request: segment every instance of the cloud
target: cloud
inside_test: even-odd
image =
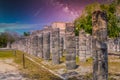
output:
[[[65,12],[69,12],[69,8],[66,6],[67,7],[63,7],[63,11]]]
[[[0,32],[11,31],[20,33],[20,34],[24,32],[25,31],[30,31],[36,29],[41,29],[41,27],[42,29],[41,24],[24,24],[10,23],[0,23]]]

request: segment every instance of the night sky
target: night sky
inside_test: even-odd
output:
[[[21,34],[26,31],[26,32],[29,31],[35,30],[42,29],[44,25],[49,25],[53,22],[57,21],[62,22],[73,22],[74,19],[79,16],[84,8],[87,4],[90,4],[94,2],[104,3],[108,0],[0,0],[0,32],[8,31],[17,32]]]

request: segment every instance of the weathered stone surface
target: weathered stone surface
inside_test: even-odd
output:
[[[66,65],[67,69],[75,69],[76,67],[76,58],[75,49],[76,51],[75,37],[74,30],[74,26],[66,26],[66,33],[65,37],[66,41],[66,53],[67,51],[66,56]]]
[[[38,57],[43,58],[43,33],[41,32],[38,36]]]
[[[63,55],[64,47],[64,39],[61,35],[60,38],[60,57],[64,56]]]
[[[38,56],[38,51],[37,53],[38,49],[38,36],[34,36],[32,42],[33,55]]]
[[[53,29],[52,32],[52,60],[53,64],[59,64],[60,62],[60,41],[59,37],[60,39],[59,34],[59,29],[57,28],[55,29]]]
[[[91,57],[92,57],[92,36],[88,34],[86,34],[86,59],[87,59]]]
[[[87,40],[85,32],[83,30],[79,32],[79,57],[80,61],[85,62],[86,60],[86,48],[87,50],[86,42],[86,38]]]
[[[107,43],[106,45],[107,37],[107,18],[106,13],[105,13],[101,11],[95,11],[94,13],[93,11],[92,20],[93,30],[92,28],[93,32],[92,31],[93,38],[93,44],[92,42],[93,50],[93,80],[108,80],[108,58],[107,54],[108,56],[107,49]]]
[[[76,56],[79,56],[79,36],[76,36]]]
[[[43,57],[45,60],[49,60],[50,58],[50,32],[48,30],[44,30],[43,33]]]
[[[114,52],[119,52],[120,50],[120,38],[119,37],[115,39],[111,39],[109,38],[107,42],[108,47],[108,51],[109,53]]]

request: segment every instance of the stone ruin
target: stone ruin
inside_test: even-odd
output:
[[[107,43],[107,35],[108,35],[107,31],[108,33],[107,28],[107,14],[105,12],[99,11],[95,11],[94,13],[93,11],[92,20],[92,27],[93,25],[92,32],[93,40],[92,38],[93,43],[92,41],[93,57],[93,80],[108,80],[108,58]]]
[[[75,52],[76,48],[76,43],[75,45],[76,41],[74,30],[75,29],[74,26],[72,26],[68,24],[66,27],[66,32],[65,36],[66,44],[66,53],[67,51],[66,56],[66,65],[67,69],[75,69],[76,67],[76,56]]]
[[[52,42],[51,40],[52,44],[52,60],[53,64],[59,64],[60,62],[60,45],[59,32],[59,28],[55,28],[57,29],[53,29],[52,32]]]
[[[91,52],[92,54],[92,37],[88,34],[86,34],[84,30],[81,30],[79,33],[79,57],[80,61],[85,62],[86,62],[86,59],[92,56]]]
[[[92,48],[93,50],[92,41],[92,35],[90,35],[86,33],[82,29],[79,33],[79,36],[75,36],[74,33],[74,25],[71,23],[67,23],[55,22],[50,26],[46,26],[43,30],[39,30],[32,32],[32,34],[30,36],[24,37],[13,43],[11,46],[12,49],[16,49],[27,53],[31,55],[33,55],[42,58],[46,60],[48,60],[52,59],[53,64],[60,64],[60,58],[63,56],[67,57],[66,58],[66,65],[67,69],[74,69],[76,66],[76,64],[75,60],[77,55],[79,57],[80,61],[85,62],[88,58],[92,57]],[[106,42],[108,46],[108,52],[115,51],[120,51],[120,38],[115,39],[117,40],[110,39]]]

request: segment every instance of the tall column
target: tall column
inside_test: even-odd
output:
[[[66,31],[65,35],[66,43],[65,41],[66,45],[66,53],[67,51],[66,56],[66,65],[67,69],[75,69],[76,67],[76,56],[75,52],[76,48],[76,46],[75,42],[76,44],[75,40],[74,27],[75,26],[66,26]]]
[[[59,29],[57,28],[55,29],[53,29],[52,32],[52,60],[53,64],[59,64],[60,62],[60,41],[59,37],[60,39],[59,34]]]
[[[79,36],[76,36],[76,56],[79,56]]]
[[[49,60],[50,58],[50,32],[48,30],[44,30],[43,33],[43,57],[45,60]]]
[[[91,48],[92,45],[92,37],[88,34],[86,34],[86,59],[90,58],[91,56],[92,58],[92,51],[91,53],[92,47]]]
[[[38,39],[38,57],[43,58],[43,33],[42,32],[37,36],[39,36]]]
[[[81,62],[86,62],[86,47],[87,49],[86,44],[86,35],[84,31],[85,30],[81,30],[79,33],[79,58]]]
[[[34,36],[33,39],[33,55],[38,56],[38,36]]]
[[[93,80],[108,80],[108,57],[107,46],[106,41],[107,43],[107,16],[105,12],[99,11],[95,11],[94,13],[93,11],[92,18],[92,27],[93,25],[92,32],[93,40],[92,44],[93,48]]]

